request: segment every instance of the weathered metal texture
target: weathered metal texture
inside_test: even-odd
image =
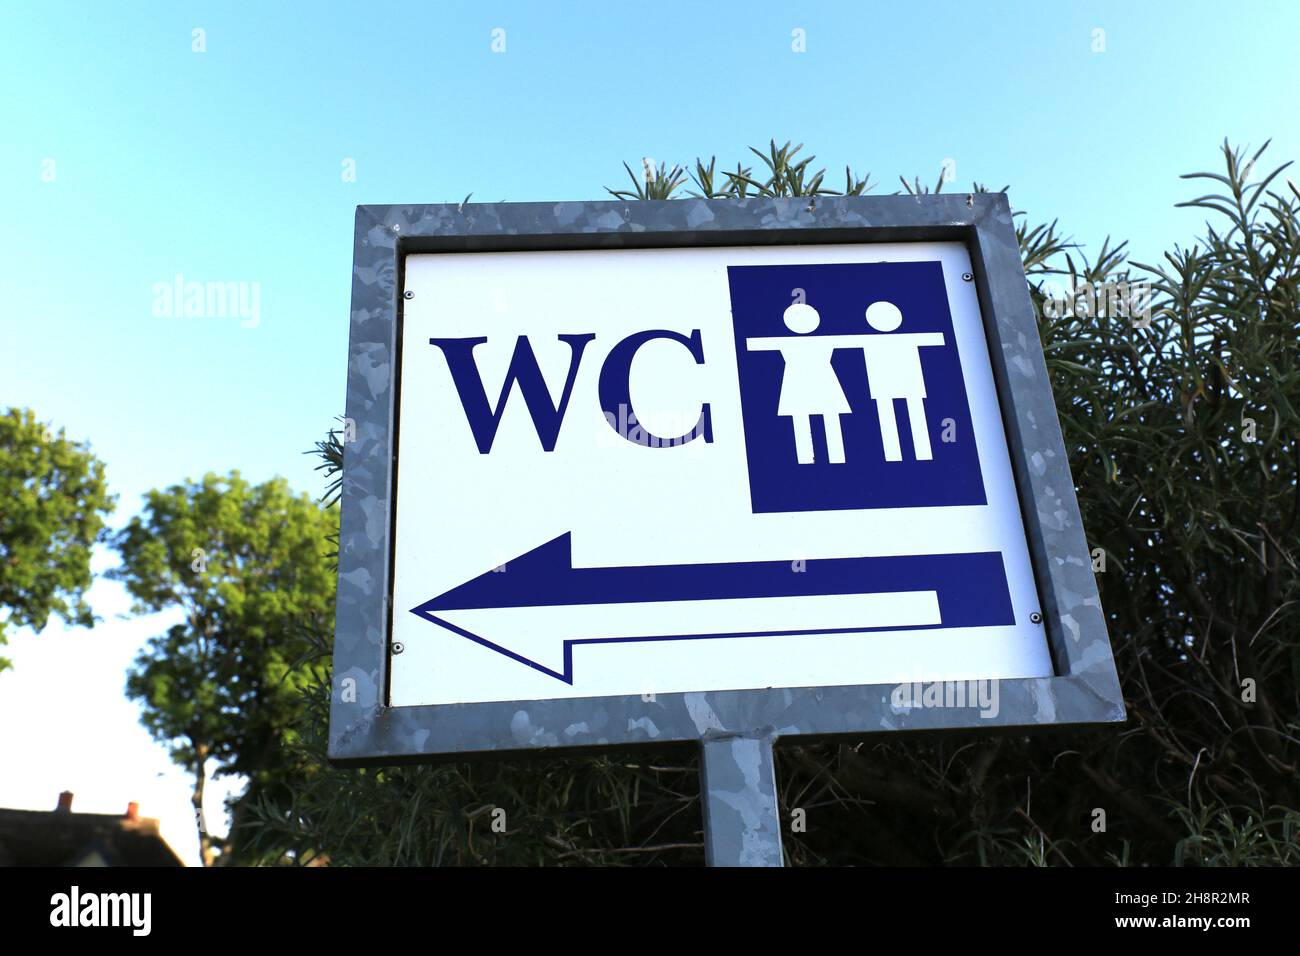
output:
[[[381,763],[474,752],[530,751],[543,748],[607,747],[752,735],[761,727],[774,739],[961,728],[981,729],[1109,723],[1125,720],[1124,708],[1007,201],[1001,194],[908,197],[654,201],[390,206],[362,206],[357,209],[347,408],[356,436],[346,445],[329,756],[339,763]],[[636,696],[390,708],[387,699],[390,568],[402,262],[411,252],[960,240],[970,250],[1056,677],[999,681],[998,708],[895,706],[890,685],[763,689]]]
[[[781,866],[783,862],[772,736],[761,730],[751,734],[705,738],[701,746],[701,789],[704,812],[706,860],[709,866]]]

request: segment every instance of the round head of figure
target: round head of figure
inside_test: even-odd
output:
[[[806,334],[815,330],[820,325],[820,316],[816,309],[804,303],[796,303],[789,306],[785,311],[783,317],[785,325],[793,332],[800,334]]]
[[[891,332],[899,328],[902,322],[902,315],[898,307],[887,301],[877,301],[869,306],[866,311],[866,319],[871,328],[881,332]]]

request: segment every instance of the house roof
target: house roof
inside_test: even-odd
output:
[[[157,820],[113,814],[74,813],[66,810],[37,811],[0,808],[0,866],[67,866],[90,865],[128,866],[181,866],[185,865],[161,836]]]

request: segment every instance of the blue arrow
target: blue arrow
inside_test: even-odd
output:
[[[574,645],[725,638],[1015,624],[1002,557],[998,552],[932,555],[814,559],[805,562],[773,561],[702,564],[573,568],[571,534],[566,533],[508,563],[506,572],[489,571],[414,608],[410,612],[568,684],[573,684],[573,649]],[[655,602],[870,594],[932,591],[937,594],[941,624],[866,626],[579,638],[564,639],[563,671],[557,671],[445,619],[443,611],[644,603],[649,616]]]

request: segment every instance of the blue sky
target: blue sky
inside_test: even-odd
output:
[[[956,161],[956,188],[1011,185],[1011,203],[1035,219],[1054,219],[1094,251],[1106,234],[1131,239],[1141,259],[1196,236],[1203,216],[1172,206],[1199,193],[1177,174],[1217,166],[1219,142],[1275,143],[1266,156],[1279,163],[1300,154],[1300,71],[1294,67],[1300,7],[1293,3],[760,3],[667,6],[624,3],[66,3],[0,2],[0,302],[0,406],[21,405],[94,445],[121,500],[115,524],[132,515],[144,490],[212,470],[238,468],[253,481],[284,474],[298,489],[320,490],[306,450],[343,410],[353,208],[359,203],[600,198],[646,155],[671,164],[714,153],[732,167],[747,144],[800,140],[839,176],[846,162],[892,193],[901,174],[933,182],[945,158]],[[149,788],[182,849],[192,858],[183,784],[121,699],[122,666],[164,620],[123,621],[120,589],[101,581],[93,595],[106,622],[89,634],[51,626],[45,635],[16,634],[11,649],[18,669],[0,676],[0,728],[44,702],[97,723],[107,737],[87,743],[62,723],[21,735],[0,730],[0,805],[48,806],[75,775],[92,809],[116,812],[120,796]],[[259,320],[155,316],[155,285],[184,279],[257,285]],[[505,30],[505,52],[492,52],[492,30]],[[805,31],[806,53],[791,50],[794,29]],[[112,780],[102,771],[105,745],[114,753]],[[194,29],[203,29],[207,52],[192,51]],[[355,160],[356,182],[342,179],[344,161]],[[1104,30],[1104,52],[1094,52],[1094,29]]]

